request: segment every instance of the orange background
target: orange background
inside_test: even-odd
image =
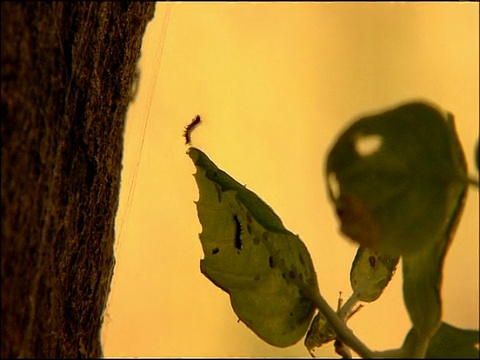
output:
[[[343,128],[359,116],[414,99],[426,99],[453,113],[472,176],[479,177],[474,165],[474,150],[479,134],[479,4],[468,3],[172,3],[158,3],[154,20],[149,24],[142,48],[139,89],[128,115],[120,205],[116,226],[116,267],[102,335],[105,356],[176,357],[180,356],[219,357],[237,356],[288,357],[310,356],[301,342],[283,350],[266,344],[238,320],[230,306],[228,296],[200,273],[199,262],[203,255],[198,235],[201,230],[194,201],[198,199],[198,190],[192,175],[195,171],[182,137],[183,129],[197,113],[203,121],[192,134],[192,145],[201,149],[221,168],[255,192],[273,208],[288,229],[300,236],[312,255],[322,295],[335,308],[339,291],[346,297],[350,296],[349,271],[357,247],[339,234],[337,220],[327,197],[324,170],[326,155]],[[462,220],[446,261],[443,286],[444,321],[459,327],[479,329],[479,218],[478,190],[471,188]],[[401,295],[401,272],[401,267],[379,301],[367,305],[349,321],[349,326],[371,349],[382,350],[401,346],[410,324]],[[317,356],[335,356],[332,344],[316,350]]]

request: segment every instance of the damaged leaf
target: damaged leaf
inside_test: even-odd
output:
[[[270,344],[281,347],[293,345],[301,339],[305,334],[315,311],[315,306],[309,294],[318,292],[317,278],[310,255],[302,241],[284,227],[280,219],[267,204],[256,195],[217,167],[203,152],[192,147],[187,151],[197,169],[195,177],[199,190],[199,199],[196,203],[199,219],[202,226],[200,237],[205,258],[200,262],[201,272],[216,285],[229,294],[232,306],[239,319],[261,338]]]
[[[465,186],[467,180],[466,169],[458,165],[459,160],[456,146],[456,137],[451,114],[446,115],[431,105],[414,101],[375,115],[364,117],[355,122],[342,133],[328,155],[326,170],[330,197],[334,203],[341,225],[341,231],[350,238],[374,251],[380,250],[385,253],[394,256],[416,252],[430,242],[434,242],[441,234],[445,227],[445,223],[455,204],[450,197],[450,193],[456,188]]]

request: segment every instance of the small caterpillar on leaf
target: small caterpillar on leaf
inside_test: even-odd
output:
[[[194,129],[201,121],[200,117],[198,114],[190,123],[190,124],[186,126],[184,133],[184,136],[186,140],[186,143],[184,144],[190,144],[191,142],[191,137],[190,135],[191,133]]]
[[[233,219],[235,223],[235,247],[239,250],[243,249],[242,248],[242,244],[240,236],[241,236],[241,230],[242,232],[241,224],[236,214],[235,216],[234,214]]]

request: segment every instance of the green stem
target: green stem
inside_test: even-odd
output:
[[[382,351],[375,351],[374,353],[374,357],[381,358],[406,358],[407,356],[406,357],[407,354],[403,348],[396,348],[398,349],[393,349]]]
[[[359,302],[358,297],[356,293],[353,293],[347,300],[341,308],[337,313],[341,320],[345,322],[349,317],[349,316],[352,312],[355,305]]]
[[[370,358],[374,357],[374,353],[359,339],[353,333],[340,318],[335,311],[331,308],[318,291],[311,295],[311,300],[315,303],[318,308],[323,314],[330,324],[334,330],[337,336],[342,342],[348,346],[363,358]]]
[[[476,179],[469,177],[467,180],[469,185],[473,186],[478,188],[479,186],[479,181],[480,180]]]

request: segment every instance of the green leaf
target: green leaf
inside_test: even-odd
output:
[[[479,352],[480,334],[478,330],[468,330],[457,328],[442,322],[439,328],[431,339],[426,352],[426,358],[479,358],[480,354]],[[405,339],[404,344],[402,348],[410,352],[409,350],[414,347],[417,342],[415,329],[412,328]]]
[[[466,182],[453,182],[445,184],[446,192],[445,207],[446,211],[444,220],[439,226],[440,230],[437,236],[418,252],[408,254],[403,257],[403,290],[405,303],[415,330],[417,331],[419,340],[414,355],[423,355],[428,345],[428,341],[440,325],[441,315],[441,293],[442,271],[445,257],[458,225],[464,207],[467,190]],[[453,115],[449,114],[446,123],[448,127],[450,158],[451,164],[458,177],[467,176],[466,164],[463,152],[454,127]]]
[[[467,171],[464,155],[456,133],[451,113],[443,114],[431,105],[417,102],[406,104],[385,112],[358,120],[341,135],[328,156],[327,169],[330,196],[334,203],[341,222],[341,229],[343,233],[373,251],[403,256],[403,284],[404,300],[417,336],[412,356],[425,356],[429,341],[440,325],[441,313],[441,273],[444,259],[462,212],[467,188]]]
[[[351,285],[355,296],[358,300],[366,302],[373,302],[380,296],[394,274],[399,258],[379,253],[376,253],[369,249],[361,246],[358,250],[353,262],[350,274]]]
[[[203,152],[192,147],[187,151],[197,169],[195,177],[199,190],[199,200],[196,204],[202,231],[200,237],[205,257],[200,263],[202,273],[216,285],[229,293],[232,306],[238,317],[263,340],[275,346],[284,347],[292,345],[300,340],[305,334],[316,309],[310,295],[318,292],[317,278],[310,255],[302,241],[284,227],[280,219],[267,204],[262,201],[259,197],[218,168]]]
[[[465,169],[457,166],[458,156],[453,149],[452,125],[442,113],[432,106],[418,102],[406,104],[379,114],[365,117],[355,122],[341,134],[328,155],[326,171],[329,187],[329,194],[335,205],[341,224],[341,231],[350,238],[373,250],[380,250],[391,255],[400,255],[416,252],[430,242],[435,242],[444,230],[445,220],[451,211],[449,192],[452,187],[464,186],[467,181]]]

